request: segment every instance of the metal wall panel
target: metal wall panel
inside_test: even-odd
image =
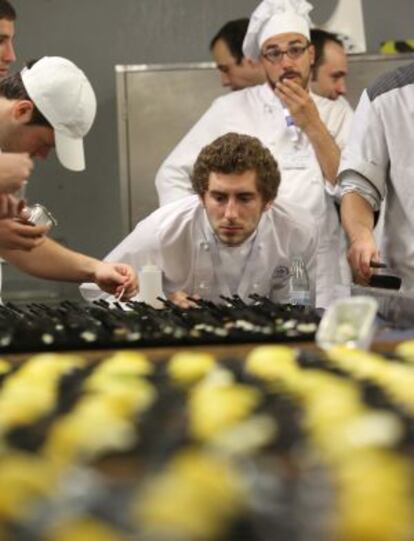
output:
[[[213,64],[187,64],[164,66],[117,66],[118,110],[120,173],[120,182],[122,209],[124,233],[130,231],[138,221],[147,215],[158,206],[158,202],[154,183],[155,173],[163,160],[214,99],[224,92]]]
[[[154,181],[156,173],[163,160],[209,106],[214,98],[222,94],[225,90],[220,87],[217,72],[212,64],[186,64],[171,66],[117,66],[119,146],[121,200],[125,234],[131,230],[137,222],[157,208],[158,203]],[[348,81],[348,99],[355,108],[362,90],[379,75],[396,67],[414,61],[414,54],[393,56],[357,55],[351,57]]]

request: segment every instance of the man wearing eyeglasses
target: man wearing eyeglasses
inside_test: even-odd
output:
[[[260,59],[266,73],[267,83],[218,98],[162,164],[156,178],[156,184],[161,206],[192,193],[190,177],[193,165],[201,148],[217,137],[229,131],[243,133],[257,137],[270,149],[280,165],[282,177],[279,197],[300,205],[314,216],[320,229],[320,242],[317,266],[317,306],[328,306],[335,284],[345,281],[339,264],[340,256],[345,263],[345,254],[340,254],[339,243],[340,227],[337,213],[330,198],[335,189],[336,177],[340,156],[340,149],[344,146],[352,116],[352,110],[346,104],[314,95],[309,90],[311,67],[314,60],[314,50],[310,42],[309,18],[310,4],[304,1],[282,0],[264,0],[252,15],[244,43],[244,56],[254,59]]]

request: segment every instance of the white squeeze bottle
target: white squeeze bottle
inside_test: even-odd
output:
[[[310,283],[306,267],[302,257],[296,255],[292,260],[290,272],[290,303],[293,305],[302,305],[306,306],[311,305]]]
[[[156,298],[159,297],[164,297],[162,286],[162,273],[160,268],[153,264],[147,264],[142,266],[138,274],[139,282],[139,300],[148,304],[157,309],[163,308],[163,303]]]

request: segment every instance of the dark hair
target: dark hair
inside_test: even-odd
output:
[[[233,20],[226,23],[216,34],[211,41],[210,46],[210,51],[213,49],[218,40],[223,40],[227,46],[231,54],[236,60],[237,64],[241,63],[244,57],[242,49],[244,38],[246,34],[249,22],[249,18],[240,18],[242,19]]]
[[[17,17],[16,11],[15,10],[8,0],[0,0],[0,19],[5,19],[11,21],[15,21]]]
[[[20,72],[12,74],[0,81],[0,97],[10,100],[31,100],[34,106],[31,119],[29,123],[31,125],[38,125],[52,127],[50,123],[39,110],[27,92],[22,80]],[[26,67],[29,69],[35,64],[37,60],[34,60],[27,62]]]
[[[315,58],[313,66],[313,71],[315,75],[319,68],[325,61],[324,50],[326,43],[333,42],[343,47],[343,43],[340,39],[337,34],[333,33],[320,29],[315,28],[310,30],[310,39],[311,43],[314,47],[315,51]]]
[[[194,191],[202,197],[208,189],[210,175],[212,172],[226,174],[241,174],[248,171],[256,171],[256,186],[265,203],[273,200],[276,196],[280,182],[280,174],[276,160],[271,153],[256,137],[235,133],[227,133],[202,149],[194,165],[192,176],[192,184]]]

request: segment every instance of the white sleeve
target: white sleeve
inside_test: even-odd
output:
[[[218,98],[201,118],[186,135],[164,161],[157,173],[155,182],[159,200],[160,206],[164,205],[190,195],[194,194],[191,183],[191,176],[194,164],[202,148],[222,134],[225,124],[223,120],[223,109],[221,106],[221,98]]]
[[[346,170],[341,174],[341,183],[339,187],[339,195],[338,199],[341,200],[345,194],[349,193],[356,192],[365,199],[375,212],[380,210],[382,198],[374,185],[367,181],[365,177],[354,171]]]
[[[336,115],[335,121],[333,126],[329,130],[339,148],[342,152],[348,141],[352,123],[354,115],[354,112],[347,101],[341,97],[337,99],[342,106],[339,114]]]
[[[358,180],[355,184],[355,191],[360,191],[358,187],[361,181],[373,185],[382,200],[386,193],[386,183],[389,165],[389,155],[382,121],[374,102],[371,101],[366,90],[362,95],[355,113],[348,142],[342,155],[338,179],[341,184],[345,178],[348,191],[352,183],[353,172]]]
[[[338,146],[341,153],[341,155],[349,138],[354,112],[347,101],[341,97],[337,100],[338,104],[338,110],[335,115],[332,116],[327,125],[329,132]],[[332,183],[325,179],[325,189],[328,194],[334,198],[339,197],[339,188],[337,184],[332,185]]]

